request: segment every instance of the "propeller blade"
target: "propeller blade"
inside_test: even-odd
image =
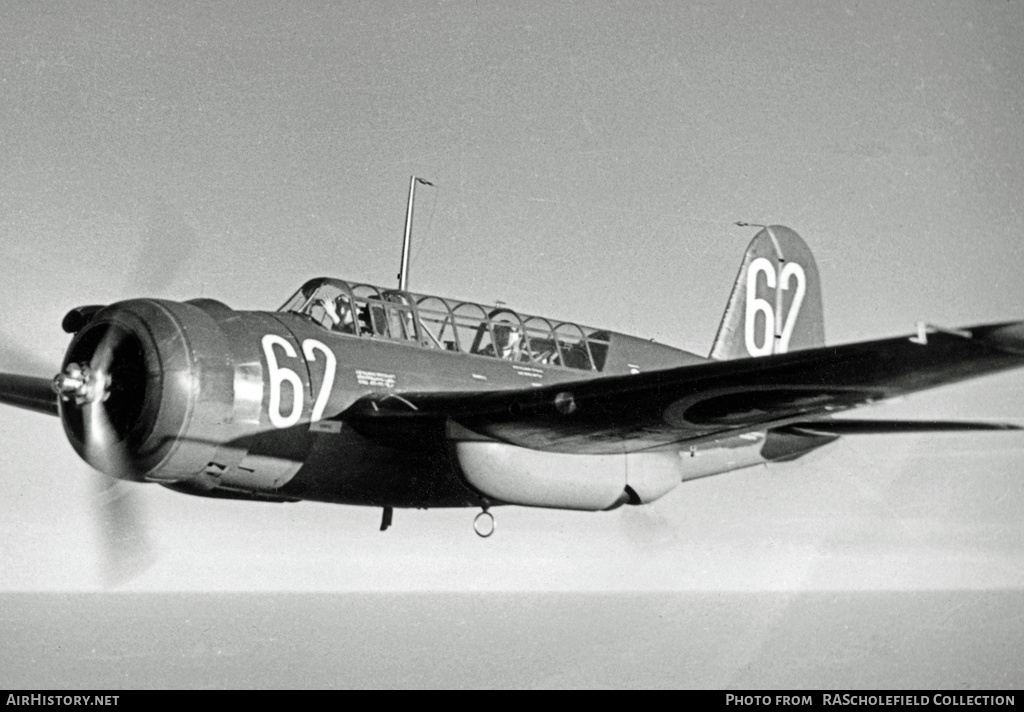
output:
[[[139,575],[150,566],[154,559],[146,525],[144,502],[137,485],[116,480],[94,470],[92,474],[93,500],[93,516],[100,545],[101,563],[101,580],[104,587],[113,587],[124,583]]]
[[[113,478],[128,480],[132,479],[132,466],[124,443],[110,422],[103,404],[94,402],[83,405],[85,440],[85,452],[87,461],[100,471]]]
[[[199,243],[198,233],[189,223],[184,212],[170,203],[159,200],[151,209],[142,238],[142,247],[136,258],[135,267],[125,287],[130,296],[139,296],[145,293],[156,295],[164,291],[175,279],[197,250]]]
[[[104,585],[109,587],[123,583],[144,571],[153,560],[146,526],[142,497],[135,484],[123,481],[133,479],[134,475],[126,444],[110,420],[105,403],[112,379],[111,371],[119,338],[118,333],[111,328],[98,344],[90,363],[93,380],[92,391],[88,400],[81,406],[83,413],[85,455],[88,462],[100,471],[94,474],[95,502],[95,517],[101,542],[103,567],[102,576]]]
[[[118,336],[119,332],[110,327],[106,332],[97,346],[90,361],[90,367],[95,374],[103,374],[104,380],[108,380],[114,356],[114,351],[120,340]],[[105,386],[109,386],[109,383],[104,383]]]
[[[42,377],[53,373],[53,364],[26,349],[18,344],[16,340],[0,331],[0,367],[3,371],[29,374]]]

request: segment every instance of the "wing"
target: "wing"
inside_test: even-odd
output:
[[[360,401],[341,417],[366,434],[393,441],[415,431],[417,424],[445,419],[461,439],[481,436],[537,450],[572,453],[634,452],[674,443],[700,444],[747,432],[787,426],[819,433],[891,432],[927,429],[927,423],[893,425],[893,421],[836,421],[832,415],[863,405],[1024,365],[1024,322],[979,326],[954,332],[931,330],[908,336],[745,359],[715,361],[642,374],[605,377],[538,388],[472,393],[404,393]],[[951,429],[958,424],[935,423],[935,430]],[[981,428],[982,424],[962,424],[961,428]]]

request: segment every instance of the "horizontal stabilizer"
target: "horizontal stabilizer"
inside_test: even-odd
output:
[[[52,387],[52,379],[39,377],[0,373],[0,403],[22,408],[49,415],[58,415],[57,397]]]
[[[795,432],[820,435],[857,435],[971,431],[1018,431],[1024,429],[1014,424],[959,421],[927,421],[847,419],[834,419],[792,424],[785,429]]]

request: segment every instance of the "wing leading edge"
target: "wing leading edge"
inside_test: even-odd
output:
[[[467,430],[459,438],[480,436],[536,450],[592,454],[636,452],[674,443],[700,444],[747,432],[789,426],[807,431],[841,434],[982,428],[983,424],[923,423],[896,425],[891,421],[834,421],[831,416],[858,406],[1024,366],[1024,321],[978,326],[954,332],[943,331],[720,362],[710,362],[659,371],[559,384],[540,388],[470,393],[403,393],[379,399],[363,399],[341,417],[388,440],[427,420],[445,419]]]

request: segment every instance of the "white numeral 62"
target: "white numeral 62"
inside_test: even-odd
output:
[[[778,275],[772,261],[762,257],[752,261],[747,273],[745,327],[744,331],[745,343],[748,353],[754,357],[787,352],[806,289],[806,278],[804,269],[796,262],[786,262]],[[781,312],[782,308],[781,292],[789,289],[790,283],[795,278],[796,290],[784,322]],[[764,274],[767,288],[774,291],[776,301],[774,305],[768,301],[757,296],[758,278],[759,274]],[[763,316],[763,326],[760,334],[757,333],[757,316],[760,312]]]
[[[287,340],[277,335],[267,334],[262,337],[262,346],[268,365],[270,388],[268,415],[272,425],[278,428],[285,428],[293,426],[300,420],[303,408],[304,390],[301,378],[294,370],[279,365],[274,346],[280,347],[287,358],[297,358],[295,350]],[[310,422],[319,421],[322,417],[332,388],[336,370],[336,357],[329,347],[314,339],[307,339],[302,342],[302,351],[307,362],[315,362],[317,350],[323,355],[326,362],[323,380],[313,406]],[[292,402],[291,411],[286,415],[281,413],[282,384],[288,383],[292,392]]]

